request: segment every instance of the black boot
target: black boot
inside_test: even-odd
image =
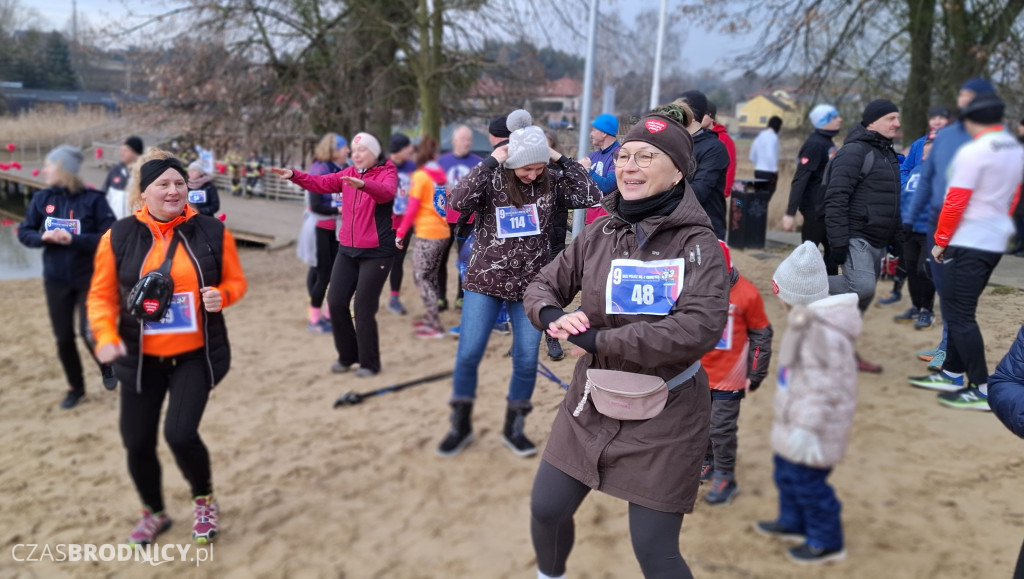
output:
[[[452,409],[450,417],[451,428],[440,444],[437,450],[440,455],[450,457],[456,455],[472,442],[473,438],[471,417],[473,401],[454,401],[450,403]]]
[[[564,352],[557,339],[545,334],[546,343],[549,357],[552,361],[561,361],[564,357]]]
[[[510,405],[507,410],[503,432],[503,443],[518,456],[525,457],[536,455],[536,447],[533,442],[528,439],[525,434],[525,417],[532,410],[532,406],[514,408]]]

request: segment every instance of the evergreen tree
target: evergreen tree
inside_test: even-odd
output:
[[[47,88],[54,90],[75,90],[79,88],[78,76],[72,63],[70,48],[67,42],[59,32],[53,31],[47,35],[45,46],[45,77],[47,81]]]

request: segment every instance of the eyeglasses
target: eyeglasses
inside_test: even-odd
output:
[[[662,153],[643,151],[639,151],[631,155],[627,152],[621,150],[613,159],[614,166],[620,168],[625,166],[629,161],[632,156],[636,165],[640,168],[646,168],[650,166],[653,160],[654,156],[664,154]]]

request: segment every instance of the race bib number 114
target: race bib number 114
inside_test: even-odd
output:
[[[685,260],[679,259],[644,262],[640,260],[617,259],[612,261],[606,285],[606,313],[611,314],[640,315],[668,315],[682,291],[684,278]]]

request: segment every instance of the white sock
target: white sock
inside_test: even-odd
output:
[[[556,577],[551,576],[547,575],[542,572],[538,570],[538,579],[565,579],[565,574],[560,575]]]
[[[977,387],[981,393],[987,397],[988,393],[988,388],[987,383],[984,383],[977,385]]]

